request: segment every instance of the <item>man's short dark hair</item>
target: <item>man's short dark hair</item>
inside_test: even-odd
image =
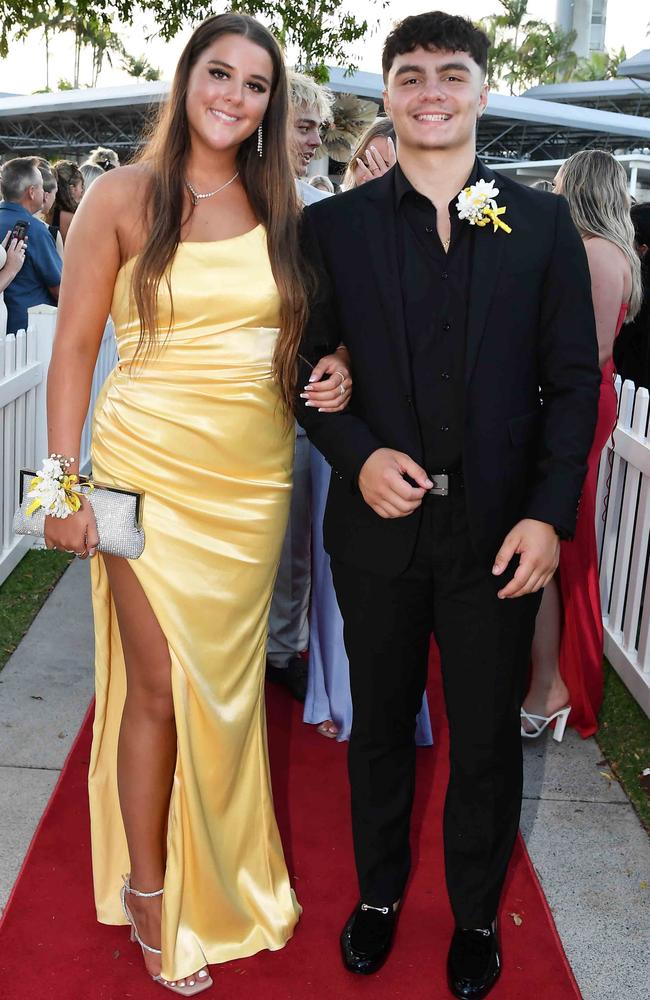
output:
[[[487,73],[487,56],[490,43],[486,34],[472,23],[469,19],[439,11],[435,11],[407,17],[397,24],[385,41],[382,57],[382,66],[384,81],[387,77],[396,56],[411,52],[420,47],[429,50],[433,50],[469,53],[485,74]]]
[[[4,164],[0,171],[0,192],[5,201],[19,203],[23,196],[29,187],[40,183],[41,177],[32,157],[12,158]]]

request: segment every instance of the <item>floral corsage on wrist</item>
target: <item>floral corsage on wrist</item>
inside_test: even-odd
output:
[[[76,459],[53,453],[49,458],[44,460],[41,468],[32,480],[27,495],[32,500],[26,511],[26,516],[31,516],[42,507],[47,516],[64,519],[78,511],[81,506],[79,477],[74,474],[69,474],[68,469]]]
[[[481,179],[471,186],[464,189],[459,195],[456,207],[460,219],[469,221],[471,225],[482,227],[493,224],[495,234],[499,228],[509,234],[513,230],[500,218],[506,211],[506,206],[498,207],[496,200],[500,190],[495,187],[495,182]]]

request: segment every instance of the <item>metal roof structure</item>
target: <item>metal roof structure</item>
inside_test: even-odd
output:
[[[599,81],[577,82],[538,86],[529,89],[524,96],[536,100],[567,104],[641,117],[650,117],[650,79],[631,77]]]
[[[645,49],[621,63],[617,70],[618,77],[634,77],[636,78],[650,80],[650,49]]]
[[[647,155],[632,154],[620,155],[616,157],[627,173],[630,194],[638,201],[650,201],[650,151]],[[498,165],[498,171],[511,175],[524,184],[532,184],[536,181],[543,179],[552,181],[564,160],[556,160],[531,161],[516,163],[502,163]]]
[[[136,149],[156,107],[169,91],[169,83],[159,81],[119,87],[87,89],[0,99],[0,156],[38,154],[52,158],[64,156],[82,159],[94,146],[101,145],[116,149],[124,159]],[[622,113],[618,108],[607,111],[553,101],[546,92],[543,99],[492,94],[479,126],[477,147],[481,156],[493,163],[534,159],[562,159],[579,149],[597,145],[620,153],[650,146],[650,119]],[[350,93],[382,103],[383,80],[379,74],[360,72],[348,75],[341,69],[331,68],[329,86],[337,93]],[[639,81],[607,81],[629,87]],[[642,83],[650,92],[650,83]]]

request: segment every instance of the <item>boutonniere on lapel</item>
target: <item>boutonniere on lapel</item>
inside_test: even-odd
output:
[[[474,184],[464,189],[460,192],[456,206],[460,220],[468,220],[471,225],[482,227],[493,224],[495,234],[499,228],[508,234],[513,230],[500,218],[506,211],[506,206],[498,207],[496,200],[500,190],[495,187],[495,182],[481,179]]]

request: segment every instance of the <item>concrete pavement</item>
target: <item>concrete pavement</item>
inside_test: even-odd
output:
[[[650,841],[618,782],[602,763],[600,750],[593,740],[582,741],[570,731],[560,746],[547,735],[524,744],[525,782],[521,829],[585,1000],[648,1000],[650,989],[648,958],[650,943]],[[0,676],[0,908],[4,908],[32,836],[92,696],[92,659],[93,639],[87,565],[77,560],[66,572]],[[553,1000],[552,981],[531,986],[531,993]]]

